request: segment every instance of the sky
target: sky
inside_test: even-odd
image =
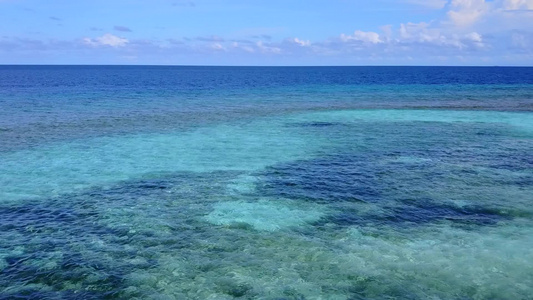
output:
[[[425,65],[490,65],[533,66],[533,0],[278,0],[0,0],[0,64],[112,64],[167,65]]]

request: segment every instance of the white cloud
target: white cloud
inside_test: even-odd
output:
[[[448,37],[441,33],[441,30],[437,28],[432,28],[429,23],[420,22],[422,23],[409,23],[400,25],[399,34],[399,42],[406,42],[427,43],[441,45],[450,45],[459,47],[463,46],[454,38]]]
[[[237,42],[233,42],[232,45],[233,48],[236,49],[242,50],[249,53],[254,53],[255,51],[255,49],[247,44],[243,45]]]
[[[281,48],[274,46],[269,45],[265,45],[262,41],[258,41],[257,43],[256,41],[256,47],[263,53],[279,54],[282,52]]]
[[[451,24],[451,27],[446,30],[460,32],[464,33],[470,31],[482,32],[494,34],[502,34],[511,30],[528,30],[533,27],[533,0],[452,0],[450,4],[450,9],[447,14],[447,20],[442,20],[441,24],[443,29]]]
[[[490,10],[490,5],[484,0],[452,0],[451,5],[454,8],[448,12],[448,16],[454,25],[461,27],[466,27],[474,24],[475,23]]]
[[[129,40],[107,33],[100,37],[94,38],[95,39],[88,38],[84,38],[83,41],[84,44],[92,46],[108,46],[116,48],[125,46],[125,45],[129,43]]]
[[[380,38],[379,34],[375,32],[366,32],[358,30],[356,30],[353,35],[349,35],[341,34],[340,39],[345,42],[350,41],[361,41],[361,42],[374,44],[383,43],[383,42]]]
[[[473,24],[481,17],[482,13],[482,11],[474,10],[470,11],[450,11],[449,10],[448,15],[451,21],[456,25],[461,27],[465,27]]]
[[[529,10],[533,9],[533,0],[504,0],[504,9],[509,10]]]
[[[441,18],[417,23],[406,22],[401,24],[385,25],[373,31],[354,30],[349,34],[340,34],[325,40],[307,40],[296,37],[281,39],[257,35],[241,39],[212,36],[183,39],[178,42],[172,40],[160,41],[155,40],[144,43],[136,39],[132,41],[109,33],[98,37],[82,39],[85,45],[104,48],[109,47],[119,48],[127,46],[128,54],[141,56],[151,53],[165,53],[169,56],[194,54],[203,55],[218,53],[216,57],[245,57],[252,58],[269,57],[277,59],[315,59],[319,57],[333,61],[338,57],[340,62],[346,58],[356,61],[375,60],[383,59],[393,61],[412,58],[414,62],[435,62],[442,61],[457,62],[460,56],[473,62],[479,62],[484,57],[500,59],[505,55],[513,56],[516,61],[533,62],[533,31],[531,31],[533,21],[531,17],[533,0],[427,0],[401,0],[402,2],[442,9]],[[12,43],[4,47],[13,47]]]
[[[404,24],[400,24],[399,35],[400,33],[400,38],[403,40],[408,40],[419,39],[422,35],[426,36],[430,34],[430,30],[428,29],[429,25],[429,24],[424,22],[416,23],[409,23],[411,22]]]
[[[412,43],[437,46],[442,47],[450,47],[460,49],[473,48],[479,48],[484,47],[483,39],[482,35],[477,32],[470,32],[466,34],[460,34],[452,32],[445,32],[442,28],[433,27],[427,23],[422,22],[420,23],[413,23],[401,24],[398,32],[398,36],[396,42],[403,44],[414,44]]]
[[[312,45],[311,44],[309,40],[301,40],[297,38],[293,38],[295,39],[292,39],[292,43],[293,42],[303,47],[308,46]]]
[[[470,40],[474,42],[480,43],[484,42],[482,41],[482,37],[479,33],[475,32],[473,32],[471,33],[466,35],[465,37]]]

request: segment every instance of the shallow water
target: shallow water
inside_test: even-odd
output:
[[[533,206],[533,70],[529,68],[345,68],[11,67],[0,67],[0,227],[0,298],[62,299],[528,299],[533,292]]]

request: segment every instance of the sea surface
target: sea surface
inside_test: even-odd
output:
[[[462,299],[533,299],[533,68],[489,67],[178,67],[149,66],[0,66],[0,299]]]

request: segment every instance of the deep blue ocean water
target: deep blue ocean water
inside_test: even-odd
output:
[[[187,67],[113,66],[0,66],[0,299],[531,299],[533,292],[533,94],[533,68],[487,67]]]

